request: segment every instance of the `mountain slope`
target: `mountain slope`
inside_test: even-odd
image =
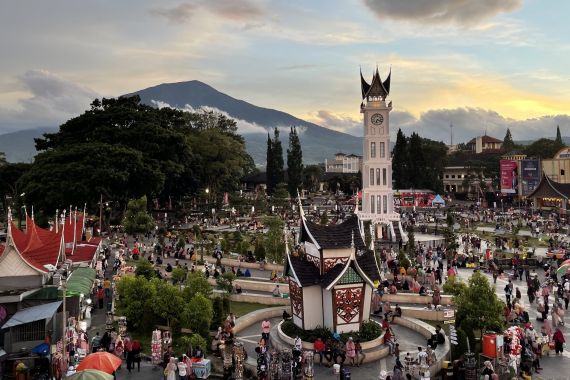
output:
[[[323,162],[327,158],[332,159],[336,152],[341,151],[348,153],[361,154],[362,150],[362,139],[354,136],[332,130],[303,120],[281,111],[256,106],[250,103],[232,97],[218,91],[207,84],[195,80],[184,82],[163,84],[138,91],[128,95],[139,94],[143,103],[154,105],[153,101],[158,101],[166,103],[173,107],[182,108],[187,105],[197,108],[203,106],[213,107],[225,112],[234,118],[259,125],[267,130],[277,127],[288,127],[295,126],[300,127],[300,136],[305,163],[312,163]],[[257,164],[265,165],[266,133],[252,133],[245,131],[239,131],[245,138],[248,151],[252,156]],[[286,151],[288,133],[282,133],[281,137]]]
[[[0,135],[0,152],[4,152],[6,155],[7,162],[32,162],[33,158],[37,153],[35,149],[34,138],[40,137],[45,133],[52,133],[57,131],[57,127],[41,127],[43,128],[30,129],[3,134]]]

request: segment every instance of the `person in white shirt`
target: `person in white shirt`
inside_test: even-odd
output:
[[[178,361],[177,366],[180,379],[181,380],[187,380],[188,376],[188,367],[184,360],[185,358],[183,357]]]
[[[564,307],[567,311],[568,309],[568,303],[570,300],[570,280],[569,282],[567,278],[565,282],[564,280],[564,296],[563,294],[564,302]]]
[[[417,364],[422,365],[426,365],[427,363],[427,356],[428,358],[427,352],[423,351],[422,347],[418,347],[418,351],[416,359]]]

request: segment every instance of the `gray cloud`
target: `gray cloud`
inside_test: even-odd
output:
[[[44,70],[30,70],[17,78],[18,86],[24,90],[30,93],[31,97],[19,99],[17,108],[10,108],[4,107],[0,108],[0,131],[7,132],[23,128],[42,126],[55,126],[85,111],[94,98],[98,97],[97,93],[86,87],[77,84]]]
[[[338,115],[331,112],[327,110],[320,110],[316,113],[314,122],[319,125],[335,130],[346,133],[356,136],[363,136],[363,125],[362,120],[356,119],[352,117],[345,115]]]
[[[386,18],[398,20],[404,20],[430,24],[452,23],[460,25],[472,25],[501,13],[506,12],[510,12],[518,8],[522,5],[523,0],[363,0],[367,7],[371,10],[380,18]]]
[[[486,134],[501,139],[505,136],[506,130],[510,128],[514,140],[532,140],[544,137],[554,138],[556,134],[556,126],[560,125],[562,135],[570,135],[570,115],[549,115],[523,120],[517,120],[505,117],[494,111],[477,108],[457,108],[455,109],[447,109],[431,110],[421,114],[420,118],[415,118],[412,114],[404,112],[397,118],[392,116],[391,121],[392,135],[400,128],[407,135],[417,131],[421,136],[440,141],[450,143],[450,124],[453,124],[454,143],[466,142],[476,136]]]
[[[170,23],[180,24],[188,21],[198,12],[203,9],[225,19],[236,21],[247,21],[256,19],[263,14],[263,10],[255,0],[243,0],[239,1],[231,0],[207,0],[201,1],[184,2],[174,7],[168,8],[155,8],[148,11],[154,15],[166,18]]]
[[[178,24],[184,23],[190,20],[196,10],[196,6],[194,4],[186,3],[182,3],[172,8],[165,8],[151,9],[150,12],[151,14],[159,16],[166,18],[169,22],[173,23]]]

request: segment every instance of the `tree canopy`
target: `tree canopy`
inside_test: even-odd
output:
[[[480,330],[484,332],[487,330],[498,331],[502,331],[504,327],[505,321],[503,313],[504,305],[502,301],[498,298],[494,288],[489,282],[487,278],[481,272],[477,271],[470,278],[466,287],[460,290],[458,294],[454,295],[454,301],[457,306],[457,324],[466,331]]]
[[[553,158],[556,153],[565,146],[562,142],[558,142],[555,140],[544,138],[540,138],[542,139],[537,140],[525,148],[524,153],[529,157],[539,158],[546,159]]]
[[[513,149],[515,146],[510,129],[508,127],[503,141],[502,148],[507,152]]]
[[[417,133],[413,133],[408,139],[401,130],[398,130],[396,142],[393,152],[392,166],[393,170],[393,177],[395,181],[395,187],[400,189],[413,188],[431,189],[437,192],[443,192],[443,187],[442,179],[443,170],[447,161],[447,146],[443,143],[420,137]]]
[[[117,201],[124,206],[128,199],[146,196],[160,199],[177,198],[210,186],[214,195],[216,190],[230,191],[238,188],[240,177],[253,169],[253,162],[246,151],[243,139],[238,135],[235,121],[213,111],[201,111],[193,113],[167,108],[154,108],[140,103],[139,96],[94,100],[90,109],[62,124],[58,132],[45,134],[42,138],[36,139],[36,147],[39,152],[30,170],[20,180],[21,190],[27,193],[27,199],[52,212],[61,205],[86,203],[94,209],[101,193],[107,199]]]
[[[295,197],[302,182],[303,166],[302,150],[298,134],[296,128],[291,128],[289,136],[289,146],[287,150],[287,163],[288,185],[288,190],[291,197]]]

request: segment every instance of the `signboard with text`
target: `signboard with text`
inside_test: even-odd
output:
[[[500,169],[501,191],[502,193],[511,194],[516,194],[518,185],[518,168],[517,161],[513,160],[500,160]]]
[[[522,195],[526,196],[532,193],[538,186],[540,182],[541,176],[541,169],[539,160],[526,159],[521,161],[521,169]]]

